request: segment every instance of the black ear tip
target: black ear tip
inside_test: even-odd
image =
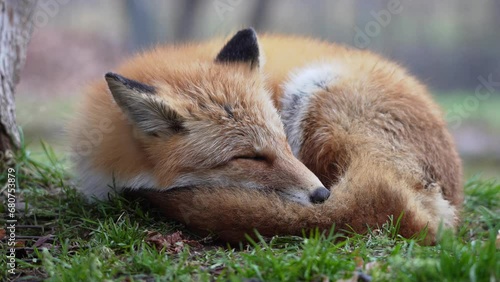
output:
[[[115,73],[111,72],[107,72],[105,75],[105,79],[108,80],[115,80],[124,82],[121,80],[123,80],[121,76]]]
[[[256,44],[258,40],[256,31],[251,27],[249,28],[243,29],[239,31],[232,37],[232,41],[240,41],[244,40],[248,42],[253,42],[251,43]]]
[[[127,86],[131,88],[136,87],[136,85],[141,84],[139,83],[134,81],[126,78],[118,74],[111,72],[109,72],[105,74],[105,79],[108,83],[119,83]]]
[[[252,27],[248,27],[250,28],[243,29],[237,32],[236,35],[239,35],[243,37],[248,37],[257,38],[257,34],[254,28]]]
[[[116,78],[117,74],[116,74],[112,72],[107,72],[105,75],[105,77],[106,79],[111,78]]]
[[[155,87],[124,77],[118,74],[111,72],[109,72],[105,74],[105,79],[107,82],[109,87],[120,85],[121,86],[125,86],[126,88],[135,90],[139,91],[143,93],[155,93]]]
[[[255,66],[259,64],[259,48],[257,36],[256,31],[252,28],[247,28],[239,31],[228,41],[216,57],[216,62],[245,62],[250,63],[251,67]]]

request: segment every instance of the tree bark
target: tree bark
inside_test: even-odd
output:
[[[27,47],[33,28],[33,13],[36,6],[36,0],[0,0],[0,155],[9,150],[14,150],[20,146],[20,138],[16,122],[14,96],[15,87],[19,81],[20,72],[25,62]]]

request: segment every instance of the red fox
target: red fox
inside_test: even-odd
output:
[[[90,197],[105,198],[113,187],[120,192],[123,188],[162,191],[191,187],[226,187],[235,186],[245,189],[274,190],[285,199],[305,204],[320,203],[326,200],[330,193],[313,173],[292,154],[278,113],[271,100],[272,95],[267,91],[256,60],[256,46],[249,46],[238,50],[229,45],[213,55],[209,46],[200,47],[192,45],[184,47],[171,46],[154,50],[137,56],[118,69],[119,74],[109,73],[105,75],[105,80],[92,86],[86,96],[78,119],[74,122],[71,132],[75,164],[80,180],[79,186],[82,192]]]
[[[427,228],[426,243],[432,243],[440,226],[455,228],[463,199],[461,163],[439,108],[432,100],[425,87],[399,66],[367,51],[356,50],[308,38],[265,35],[258,39],[253,28],[238,31],[226,44],[222,39],[191,45],[161,47],[137,56],[118,69],[119,74],[107,73],[106,80],[93,86],[73,127],[72,141],[83,194],[104,198],[114,184],[116,189],[134,189],[165,211],[166,217],[179,220],[194,230],[214,232],[224,241],[237,242],[257,230],[263,235],[300,235],[305,230],[315,228],[327,230],[333,227],[361,232],[385,223],[389,217],[402,215],[399,232],[407,238]]]

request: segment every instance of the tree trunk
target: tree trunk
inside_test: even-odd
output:
[[[19,147],[20,143],[20,137],[16,123],[15,112],[14,93],[15,87],[19,81],[20,72],[25,62],[27,46],[33,29],[33,22],[32,18],[34,10],[36,6],[36,0],[0,0],[0,155],[9,150],[13,150]]]

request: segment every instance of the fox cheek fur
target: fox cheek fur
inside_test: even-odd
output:
[[[70,129],[77,172],[80,178],[79,188],[88,197],[106,198],[112,187],[119,191],[123,189],[162,191],[202,186],[215,188],[228,186],[275,191],[284,199],[305,204],[322,202],[328,198],[329,192],[314,174],[295,158],[289,148],[280,118],[261,77],[260,66],[260,51],[254,30],[243,30],[230,40],[216,53],[205,54],[206,50],[216,50],[215,45],[206,49],[193,50],[193,46],[170,46],[141,54],[122,66],[117,73],[106,73],[104,82],[93,84],[86,97],[78,118],[74,120]],[[78,144],[87,137],[86,132],[99,132],[102,120],[110,123],[114,129],[109,132],[101,132],[99,140],[91,140],[93,145],[84,155],[78,151]]]

